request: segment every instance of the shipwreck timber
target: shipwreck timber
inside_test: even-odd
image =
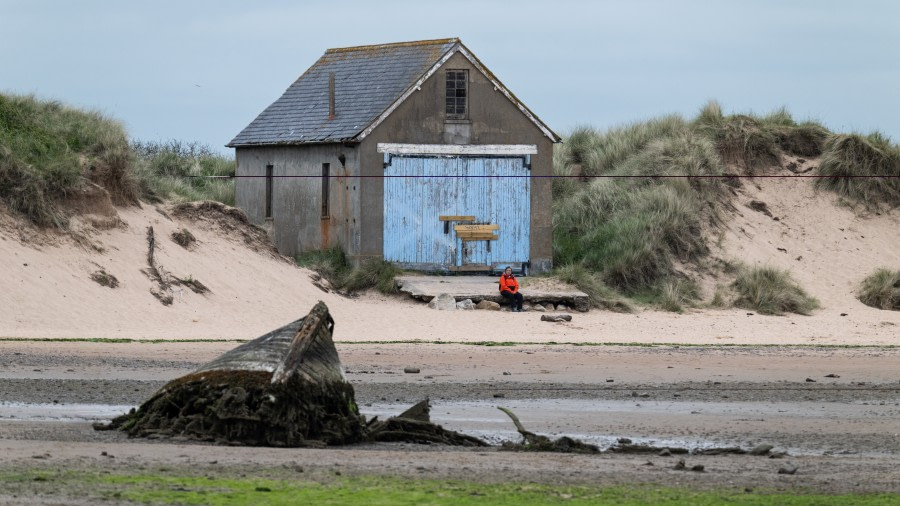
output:
[[[227,352],[189,375],[171,381],[136,410],[115,419],[107,426],[97,428],[120,429],[135,437],[182,437],[218,443],[292,447],[348,444],[364,440],[366,436],[365,420],[356,407],[353,388],[344,376],[332,338],[334,321],[324,303],[320,302],[306,316]]]
[[[367,422],[358,410],[352,386],[344,376],[332,337],[334,322],[325,303],[319,302],[306,316],[227,352],[188,375],[171,381],[138,408],[105,424],[94,425],[97,430],[123,430],[133,437],[174,437],[234,445],[297,447],[343,445],[366,441],[401,441],[426,444],[435,443],[469,446],[487,446],[482,440],[444,429],[430,422],[428,401],[423,401],[400,415],[383,421],[373,419]]]

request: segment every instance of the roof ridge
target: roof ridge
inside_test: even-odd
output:
[[[440,45],[461,42],[458,37],[449,38],[425,40],[390,43],[355,46],[340,48],[331,48],[326,50],[325,54],[347,52],[363,50],[371,50],[381,48],[405,47],[425,45]]]

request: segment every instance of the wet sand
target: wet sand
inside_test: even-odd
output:
[[[737,446],[747,449],[765,442],[788,454],[782,459],[745,456],[687,456],[688,463],[705,465],[704,474],[673,470],[677,458],[648,455],[541,455],[402,444],[375,444],[328,450],[221,447],[173,440],[130,440],[121,433],[92,431],[89,420],[109,417],[109,406],[125,407],[140,404],[168,380],[184,375],[237,343],[60,343],[4,342],[0,354],[0,469],[75,465],[95,469],[162,465],[187,472],[203,466],[230,472],[250,464],[260,471],[296,463],[314,472],[339,468],[345,473],[476,479],[488,481],[526,481],[600,484],[648,482],[706,487],[767,487],[790,490],[804,488],[836,492],[877,491],[900,492],[900,472],[894,464],[900,455],[900,349],[887,347],[842,348],[834,347],[593,346],[535,345],[492,347],[452,344],[338,344],[344,369],[355,387],[360,408],[366,415],[393,415],[422,398],[431,398],[433,419],[446,427],[484,437],[492,442],[517,438],[511,423],[495,406],[511,407],[529,430],[549,435],[572,435],[606,447],[621,437],[662,446],[693,448]],[[801,469],[794,476],[776,474],[787,461]],[[419,374],[404,374],[403,367],[418,367]]]

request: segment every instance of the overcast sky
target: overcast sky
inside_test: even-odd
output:
[[[889,0],[797,0],[467,1],[380,1],[80,0],[0,0],[0,91],[34,95],[100,111],[123,122],[133,138],[144,140],[178,139],[203,142],[219,150],[287,88],[326,48],[457,36],[550,127],[563,135],[578,124],[605,128],[670,113],[691,117],[710,99],[718,100],[727,112],[768,112],[784,105],[799,119],[817,119],[834,131],[880,131],[900,141],[900,2]]]

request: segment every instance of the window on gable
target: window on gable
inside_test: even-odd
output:
[[[446,70],[446,108],[445,110],[447,119],[467,119],[467,96],[468,70]]]

